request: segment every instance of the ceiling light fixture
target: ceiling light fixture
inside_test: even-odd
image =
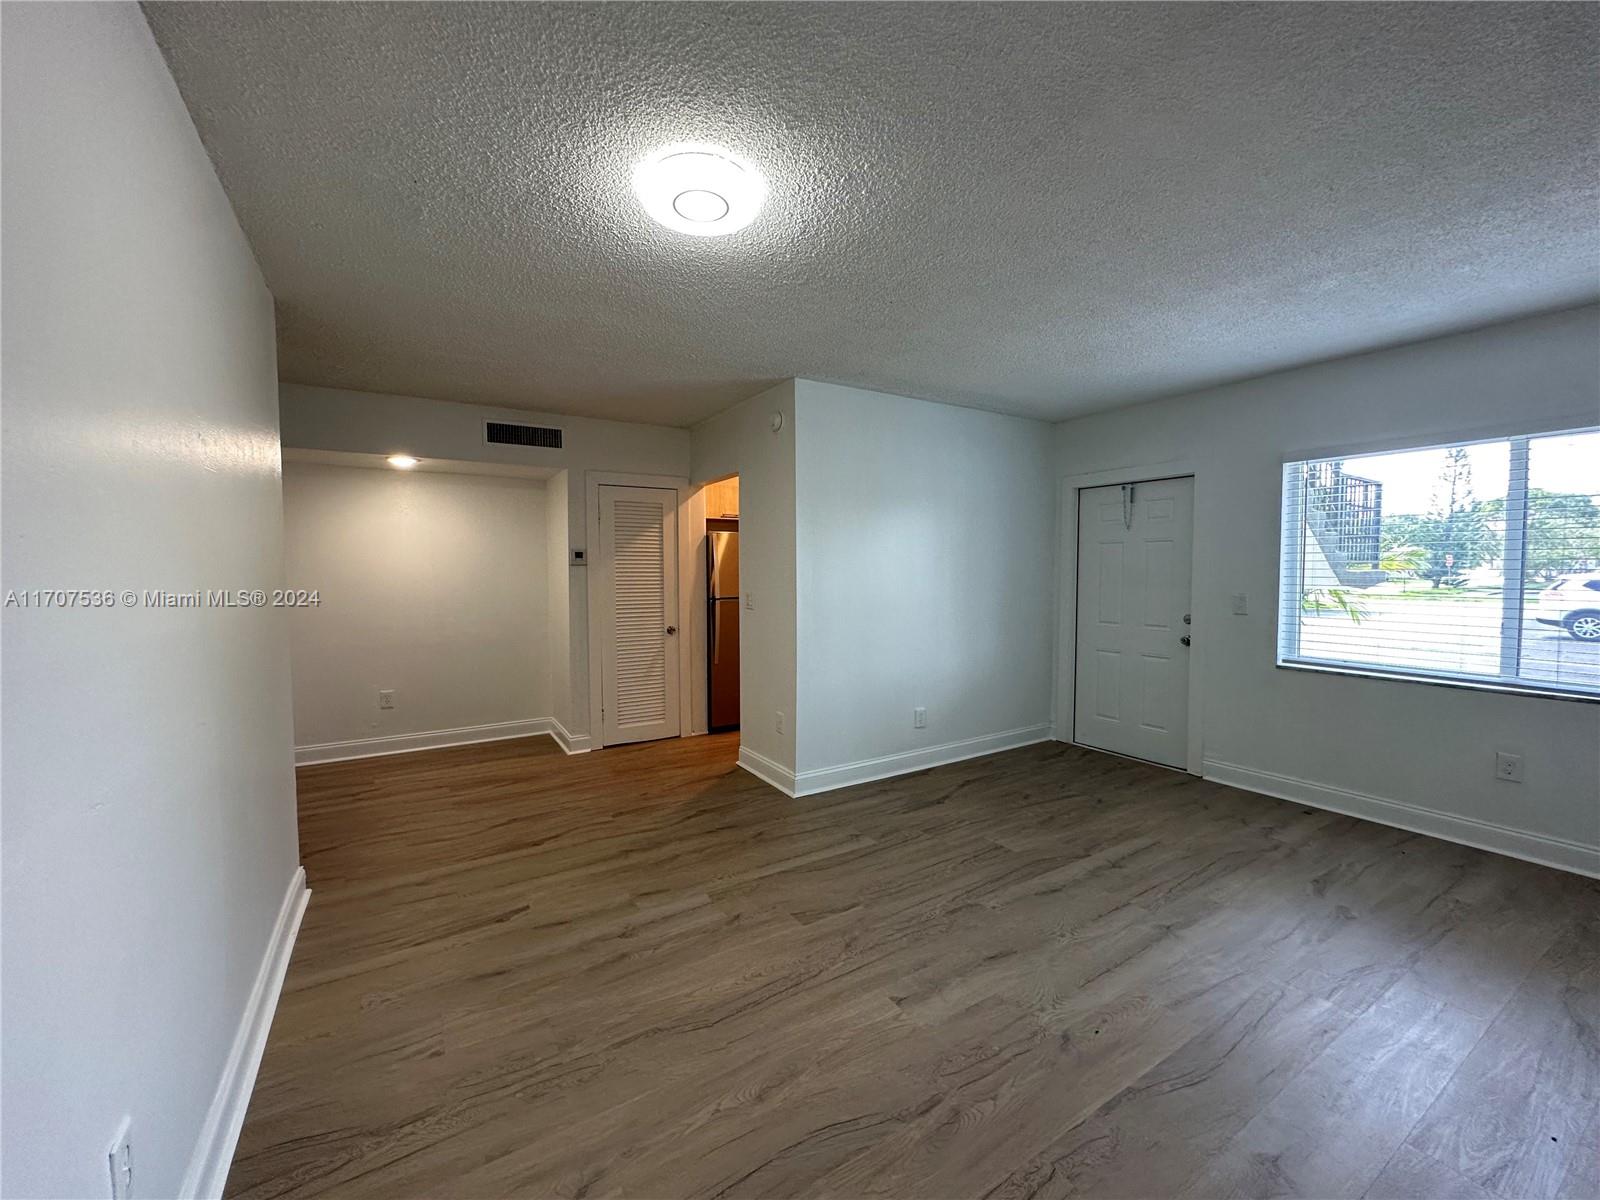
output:
[[[418,466],[420,460],[408,454],[396,454],[388,456],[387,461],[392,467],[403,470],[410,470]]]
[[[647,213],[659,223],[671,229],[695,236],[722,236],[746,227],[755,219],[768,193],[765,179],[754,166],[720,147],[698,143],[682,143],[663,148],[639,163],[633,173],[633,190]]]

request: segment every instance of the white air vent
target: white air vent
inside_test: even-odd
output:
[[[487,443],[529,447],[561,449],[563,445],[563,431],[559,428],[490,421],[485,426]]]

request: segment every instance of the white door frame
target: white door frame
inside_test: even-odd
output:
[[[589,686],[589,727],[593,745],[598,748],[605,746],[602,716],[603,669],[601,639],[597,636],[603,622],[603,605],[597,589],[589,584],[596,576],[595,559],[601,548],[599,488],[605,485],[647,487],[674,491],[676,496],[678,621],[679,681],[679,736],[683,736],[691,719],[691,639],[692,608],[689,595],[693,582],[692,542],[686,532],[687,504],[692,493],[687,477],[596,471],[585,472],[585,513],[590,572],[586,579],[587,647]]]
[[[1059,482],[1057,552],[1058,561],[1054,740],[1074,743],[1075,718],[1077,578],[1080,489],[1188,477],[1194,480],[1194,525],[1199,528],[1202,500],[1201,475],[1190,461],[1180,460],[1064,476]],[[1201,703],[1208,641],[1202,606],[1193,600],[1203,578],[1197,554],[1195,568],[1191,573],[1192,648],[1190,653],[1188,693],[1188,733],[1185,771],[1195,775],[1203,775],[1204,746]]]

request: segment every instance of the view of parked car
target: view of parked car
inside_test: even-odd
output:
[[[1549,625],[1562,626],[1574,638],[1587,642],[1600,641],[1600,573],[1565,575],[1553,583],[1538,596],[1531,613],[1537,621]]]

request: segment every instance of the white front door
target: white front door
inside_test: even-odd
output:
[[[1180,768],[1187,763],[1189,652],[1192,559],[1193,479],[1183,478],[1084,489],[1079,492],[1076,665],[1074,739],[1078,743]]]
[[[609,745],[680,735],[677,562],[676,493],[671,489],[607,485],[599,487],[599,554],[595,564],[602,613],[601,638],[603,743]]]

